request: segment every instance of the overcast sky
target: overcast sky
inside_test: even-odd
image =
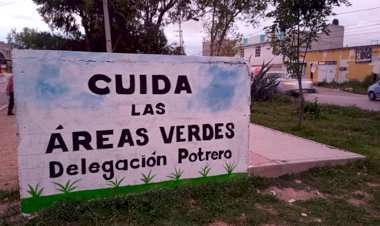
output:
[[[339,24],[345,26],[345,36],[344,41],[345,45],[352,46],[372,44],[380,44],[380,0],[351,0],[352,6],[336,8],[333,11],[339,15],[329,18],[331,22],[333,18],[339,19]],[[6,36],[12,28],[16,28],[17,31],[21,31],[23,27],[36,28],[40,31],[49,31],[49,28],[38,13],[36,5],[30,0],[0,0],[0,41],[6,41]],[[202,39],[206,36],[202,32],[202,22],[187,22],[182,24],[185,48],[187,55],[201,55]],[[261,25],[256,28],[243,24],[239,24],[239,31],[246,37],[263,34],[262,28],[270,24],[270,21],[261,21]],[[166,27],[165,30],[169,42],[178,42],[178,24]]]

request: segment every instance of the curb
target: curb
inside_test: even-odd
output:
[[[4,106],[0,106],[0,111],[1,111],[7,108],[8,105],[2,105]]]

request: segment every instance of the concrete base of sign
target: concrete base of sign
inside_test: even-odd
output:
[[[250,127],[250,152],[249,173],[251,176],[272,177],[278,177],[283,175],[297,173],[316,167],[342,165],[365,158],[365,156],[349,152],[302,138],[264,127],[252,124]]]

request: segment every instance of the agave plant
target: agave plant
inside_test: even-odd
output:
[[[57,189],[56,190],[61,192],[65,194],[69,193],[73,191],[77,188],[75,185],[79,180],[78,178],[78,180],[71,182],[71,180],[67,181],[68,182],[64,185],[59,183],[53,182],[53,184],[57,185]]]
[[[231,175],[234,169],[236,168],[237,164],[233,162],[234,163],[227,163],[226,161],[224,166],[223,166],[226,170],[228,175]]]
[[[145,183],[143,184],[149,184],[151,181],[156,175],[157,174],[152,175],[151,173],[151,169],[148,174],[149,175],[142,174],[143,178],[139,179]]]
[[[251,91],[251,96],[254,100],[259,101],[266,101],[271,100],[274,96],[277,87],[279,83],[279,81],[277,81],[278,77],[274,76],[267,76],[267,72],[269,71],[271,67],[270,63],[272,62],[270,61],[267,63],[263,63],[260,70],[258,74],[252,78]]]
[[[36,187],[34,187],[29,184],[28,183],[29,190],[27,191],[33,198],[36,197],[40,197],[44,189],[45,188],[39,188],[39,184],[36,185]]]
[[[201,171],[197,171],[203,176],[201,177],[207,177],[209,172],[210,172],[211,168],[208,164],[208,161],[205,166],[201,168]]]
[[[125,178],[124,176],[123,178],[119,180],[116,178],[115,181],[110,181],[107,183],[110,187],[115,188],[121,187],[120,186],[122,182]]]
[[[181,177],[184,171],[180,169],[178,171],[175,167],[175,172],[172,173],[168,176],[167,177],[172,179],[176,181],[180,181],[179,180]]]

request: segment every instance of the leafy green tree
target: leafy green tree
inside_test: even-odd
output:
[[[254,1],[250,0],[199,0],[199,7],[204,11],[204,29],[208,37],[210,48],[210,56],[220,56],[224,55],[233,56],[237,53],[238,49],[236,47],[241,40],[241,35],[237,31],[235,23],[238,21],[246,21],[255,26],[258,22],[258,18],[262,16],[267,6],[267,0],[258,0]]]
[[[164,26],[181,18],[185,20],[192,18],[196,15],[196,11],[191,0],[109,0],[109,10],[111,29],[111,34],[114,52],[131,52],[146,53],[167,54],[170,48],[167,43],[166,37],[163,31]],[[32,0],[39,6],[38,10],[40,14],[52,29],[61,30],[66,34],[75,37],[84,37],[87,51],[105,51],[106,47],[105,44],[103,14],[103,0]]]
[[[32,49],[55,50],[78,50],[76,51],[84,50],[83,46],[84,40],[80,38],[76,39],[65,37],[61,35],[47,32],[41,32],[35,29],[28,28],[24,28],[21,32],[17,32],[16,29],[12,29],[7,36],[7,42],[13,45],[13,47],[21,49]]]
[[[269,34],[273,48],[273,53],[277,55],[281,54],[288,71],[292,76],[298,80],[299,88],[300,105],[298,115],[298,126],[301,126],[304,118],[304,98],[302,90],[302,77],[306,54],[311,47],[312,42],[317,39],[319,32],[324,32],[328,34],[327,25],[327,17],[333,14],[333,7],[342,5],[351,6],[350,2],[347,0],[273,0],[274,9],[266,15],[274,19],[273,25],[267,27],[267,33]]]

